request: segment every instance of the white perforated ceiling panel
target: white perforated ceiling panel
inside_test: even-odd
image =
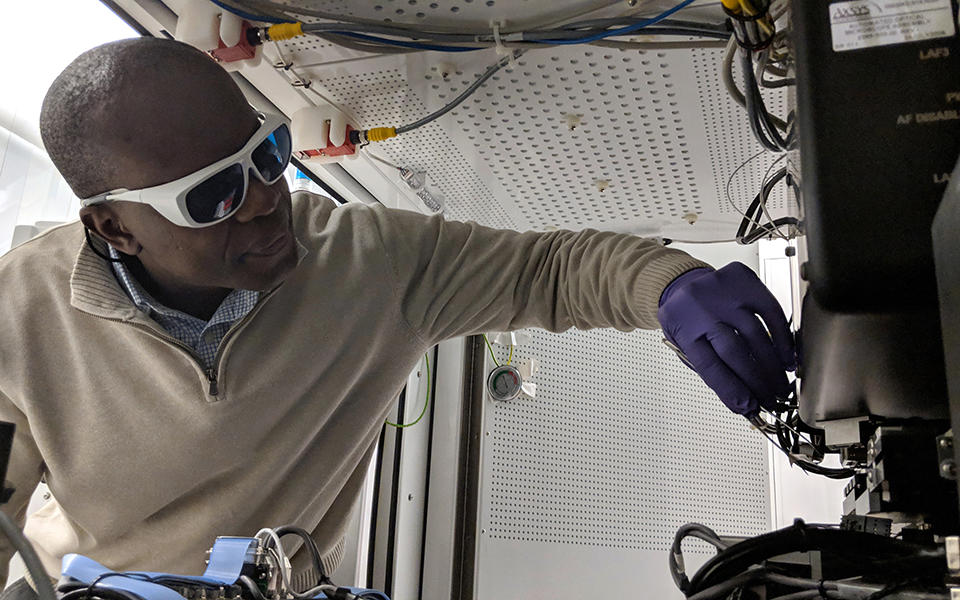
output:
[[[536,228],[566,224],[576,214],[578,225],[669,218],[703,210],[695,179],[686,176],[694,169],[689,148],[689,134],[681,123],[681,102],[667,65],[667,52],[643,53],[596,48],[531,53],[519,60],[514,71],[493,77],[490,85],[454,116],[459,127],[467,130],[480,158],[492,166],[512,202],[518,206],[527,225]],[[572,129],[568,120],[580,121]]]
[[[488,28],[493,21],[505,21],[518,28],[529,28],[548,25],[580,17],[596,18],[618,16],[628,13],[655,14],[676,4],[675,0],[553,0],[547,2],[540,0],[281,0],[283,4],[310,8],[335,14],[407,24],[429,24],[433,26],[475,30]],[[683,13],[688,16],[694,14],[716,14],[716,1],[702,0]]]
[[[705,49],[644,52],[585,46],[568,46],[527,52],[512,68],[502,70],[460,107],[430,126],[372,146],[371,150],[396,163],[423,169],[445,197],[451,218],[471,218],[488,225],[520,228],[591,227],[698,238],[731,237],[739,218],[724,195],[727,181],[738,165],[759,150],[742,111],[726,95],[717,76],[722,50]],[[497,56],[491,51],[452,55],[429,53],[395,56],[374,56],[331,48],[327,42],[296,40],[284,44],[286,54],[323,94],[352,113],[361,127],[405,124],[446,103],[476,78]],[[762,156],[749,163],[731,182],[732,199],[745,209],[772,159]],[[769,105],[782,115],[782,94],[770,96]],[[773,197],[773,208],[782,208],[784,195],[778,190]],[[690,228],[683,219],[692,212],[700,221]],[[452,72],[446,79],[439,77],[442,69]]]
[[[472,219],[489,226],[513,228],[518,226],[505,211],[501,202],[471,165],[471,161],[438,123],[433,123],[378,146],[373,150],[395,163],[426,171],[432,183],[442,191],[447,207],[447,216],[456,219]],[[322,80],[330,99],[342,106],[361,124],[368,127],[384,123],[382,116],[388,112],[397,124],[416,120],[428,112],[427,107],[408,82],[405,71],[385,65],[375,70],[365,70],[361,73],[352,72],[343,67],[338,72],[325,75]],[[374,61],[363,61],[369,66]]]
[[[714,184],[713,196],[720,199],[719,212],[736,215],[737,211],[726,198],[726,183],[730,182],[730,196],[742,210],[747,207],[744,201],[754,196],[770,165],[776,161],[776,155],[766,153],[756,158],[737,173],[738,167],[746,160],[758,153],[761,149],[751,135],[743,109],[730,100],[724,89],[719,76],[719,63],[723,52],[695,49],[690,51],[696,75],[696,85],[701,107],[701,119],[706,131],[708,151]],[[786,94],[782,90],[777,93],[765,93],[766,105],[773,114],[785,116],[788,112]],[[774,210],[784,210],[786,195],[783,186],[777,186],[770,195],[768,207]],[[738,61],[734,63],[734,79],[739,82],[742,76]],[[741,135],[731,135],[731,127],[738,127]]]

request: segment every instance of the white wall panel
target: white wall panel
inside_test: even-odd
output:
[[[533,330],[533,343],[516,348],[513,361],[521,363],[535,356],[542,361],[537,396],[504,403],[485,400],[478,566],[478,598],[526,598],[524,586],[535,585],[556,596],[567,590],[571,580],[557,575],[575,573],[579,581],[609,582],[632,589],[651,589],[665,594],[674,587],[666,568],[666,552],[679,525],[696,520],[729,535],[755,535],[768,529],[770,522],[766,443],[741,417],[731,414],[661,341],[660,332],[572,331],[559,335]],[[506,361],[507,353],[500,348],[499,361]]]

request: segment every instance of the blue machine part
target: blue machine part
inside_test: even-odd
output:
[[[364,600],[390,600],[384,592],[379,592],[376,590],[366,590],[362,588],[355,588],[344,586],[349,590],[351,594],[358,596]],[[318,594],[313,598],[320,600],[328,597],[324,594]]]
[[[366,589],[360,588],[346,587],[351,593],[364,599],[365,600],[391,600],[384,593],[376,590]],[[322,593],[315,597],[317,599],[324,599],[329,598]]]
[[[63,558],[62,569],[63,575],[88,584],[92,583],[98,579],[97,587],[120,590],[132,593],[146,600],[184,600],[183,596],[165,586],[119,574],[101,578],[111,571],[89,558],[75,554],[68,554]]]
[[[259,541],[253,538],[231,537],[218,537],[215,542],[203,578],[212,580],[229,585],[235,583],[239,578],[245,563],[250,562],[259,545]]]
[[[149,579],[174,578],[182,582],[192,581],[199,585],[216,586],[230,586],[238,581],[245,564],[252,562],[259,543],[256,538],[230,537],[219,537],[215,542],[210,554],[207,568],[202,576],[189,576],[150,572],[113,572],[91,559],[77,554],[69,554],[64,557],[62,565],[63,576],[88,584],[96,582],[96,586],[129,592],[145,600],[186,600],[179,593],[159,583],[154,583]],[[374,590],[346,587],[353,594],[372,600],[390,600],[384,593]],[[314,598],[325,599],[326,595],[320,593]]]

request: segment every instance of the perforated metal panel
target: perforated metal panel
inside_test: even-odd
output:
[[[730,135],[731,128],[735,128],[742,133],[748,133],[750,129],[745,111],[731,100],[723,87],[719,73],[719,67],[723,52],[697,49],[690,51],[696,75],[696,85],[701,107],[702,121],[705,127],[712,173],[715,184],[714,196],[720,200],[719,212],[736,214],[736,210],[726,199],[726,183],[730,181],[730,195],[742,211],[746,207],[747,201],[757,193],[760,182],[768,172],[768,168],[776,159],[775,155],[768,153],[750,161],[739,173],[734,174],[742,163],[759,152],[761,148],[751,135]],[[774,114],[785,117],[788,111],[786,93],[781,90],[774,92],[767,90],[764,95],[767,108]],[[784,210],[787,195],[781,185],[773,190],[768,202],[768,207],[773,210]],[[734,81],[740,82],[742,76],[738,61],[734,63]]]
[[[752,536],[769,530],[770,520],[767,454],[764,440],[741,418],[727,411],[707,387],[662,344],[659,332],[573,331],[558,335],[532,329],[533,343],[515,349],[513,359],[517,365],[537,356],[542,362],[536,397],[502,403],[486,398],[485,405],[476,597],[486,599],[560,597],[568,589],[561,574],[575,574],[576,579],[599,589],[623,590],[626,598],[681,598],[666,569],[666,555],[678,526],[697,521],[730,535]],[[688,570],[692,573],[712,552],[705,544],[685,543]],[[498,361],[505,361],[509,352],[497,347]]]
[[[509,197],[519,208],[526,223],[535,228],[558,225],[631,221],[669,217],[703,211],[695,180],[687,176],[693,168],[687,132],[681,118],[681,106],[666,52],[645,53],[596,48],[535,52],[520,59],[512,72],[494,76],[489,87],[476,95],[454,117],[458,126],[466,130],[480,158],[491,165]],[[580,122],[571,128],[571,120]]]
[[[624,0],[551,0],[547,2],[535,0],[280,0],[285,4],[310,8],[336,14],[401,23],[477,28],[488,28],[492,21],[506,21],[518,27],[544,26],[587,14],[592,18],[621,15],[626,12],[655,14],[675,4],[674,0],[643,0],[639,2],[628,2]],[[716,3],[709,0],[701,0],[698,5],[716,9]],[[684,12],[688,14],[704,10],[695,6]]]
[[[710,391],[661,342],[660,332],[574,331],[559,335],[533,330],[533,344],[516,348],[514,360],[519,363],[537,356],[543,363],[535,399],[526,397],[510,402],[487,401],[483,486],[485,494],[481,525],[487,538],[613,548],[667,551],[678,526],[691,520],[710,524],[732,535],[754,535],[767,529],[769,510],[766,453],[763,438],[750,428],[744,419],[728,412]],[[505,363],[508,354],[501,349],[498,359]]]
[[[370,148],[392,162],[425,170],[446,199],[449,217],[523,229],[601,227],[646,234],[675,233],[673,228],[683,225],[685,237],[731,237],[740,218],[725,197],[726,182],[738,165],[761,149],[753,139],[743,110],[730,100],[720,84],[718,70],[723,51],[710,49],[643,52],[584,46],[571,46],[527,52],[512,68],[502,70],[465,103],[433,124]],[[285,50],[323,93],[352,113],[361,127],[408,123],[445,104],[474,80],[496,57],[492,50],[454,56],[431,53],[384,57],[332,48],[327,42],[306,38],[285,43]],[[772,159],[768,154],[752,161],[731,181],[732,198],[743,209],[756,193]],[[771,110],[784,114],[783,93],[768,94]],[[770,207],[782,210],[784,193],[776,190]],[[687,230],[683,217],[696,213],[699,223]],[[438,73],[446,68],[452,72],[445,80]]]
[[[401,165],[408,165],[427,172],[431,180],[443,193],[450,218],[465,220],[470,219],[495,227],[513,228],[517,226],[503,209],[499,201],[471,167],[471,163],[445,132],[440,124],[433,123],[377,147],[376,152]],[[323,78],[323,82],[330,92],[331,99],[348,109],[360,124],[368,127],[384,123],[382,115],[388,114],[398,122],[410,122],[428,113],[426,106],[407,82],[405,74],[401,69],[387,67],[360,73],[352,72]]]

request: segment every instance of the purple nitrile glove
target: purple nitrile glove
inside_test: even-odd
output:
[[[790,389],[785,371],[795,369],[794,341],[788,323],[778,302],[751,269],[741,263],[734,262],[718,270],[699,268],[682,274],[668,285],[661,296],[658,316],[665,337],[683,353],[691,366],[731,411],[750,417],[756,414],[760,406],[769,408],[777,397],[785,397]]]

